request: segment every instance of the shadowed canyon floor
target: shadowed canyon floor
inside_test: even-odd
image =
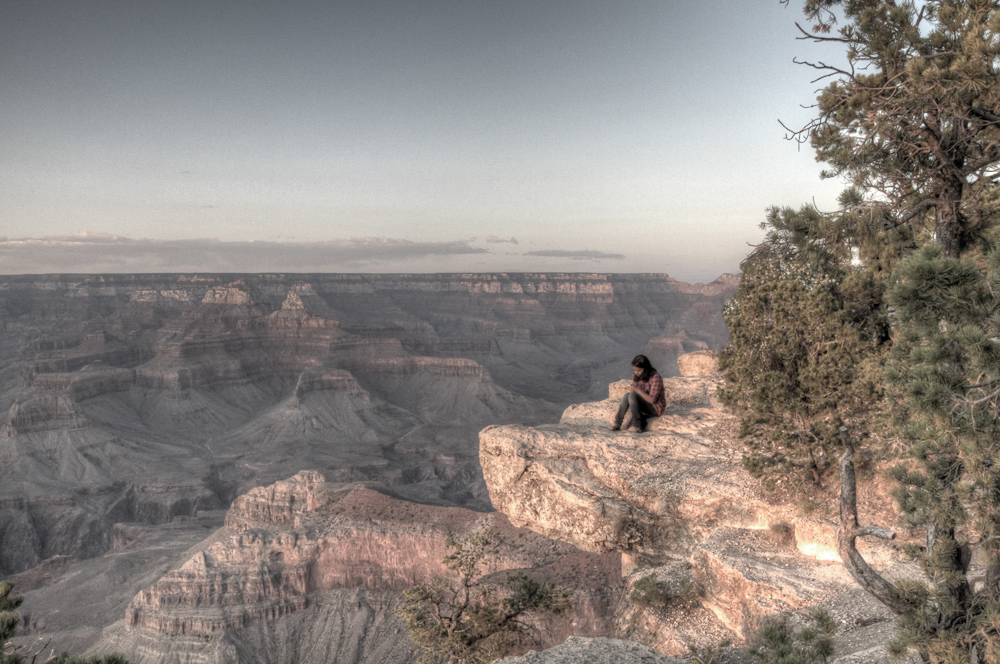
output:
[[[399,497],[428,504],[490,510],[491,504],[479,465],[477,431],[491,424],[552,422],[567,404],[592,399],[625,372],[634,353],[646,351],[665,374],[677,374],[676,356],[686,351],[719,348],[727,338],[720,307],[736,291],[734,276],[706,285],[685,285],[662,275],[145,275],[0,277],[0,575],[17,574],[18,588],[27,592],[28,639],[59,630],[51,646],[83,649],[96,642],[103,628],[121,619],[133,598],[204,545],[235,496],[313,468],[333,484],[372,482]],[[361,586],[313,589],[341,607],[341,640],[355,639],[372,625],[357,593],[397,592]],[[281,639],[260,634],[252,639],[212,661],[257,661],[250,655]],[[287,614],[302,640],[318,628],[320,601]],[[275,645],[265,661],[320,661],[330,653],[291,653]],[[380,661],[360,645],[340,661]],[[372,600],[384,619],[390,602]]]

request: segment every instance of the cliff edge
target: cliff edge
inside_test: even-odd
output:
[[[493,505],[516,525],[595,553],[621,551],[627,584],[616,618],[616,635],[650,645],[666,656],[687,654],[687,644],[708,645],[728,637],[738,642],[770,615],[795,614],[823,605],[842,623],[836,661],[878,661],[887,656],[882,646],[894,629],[891,613],[855,584],[837,558],[835,543],[836,524],[825,514],[803,516],[791,505],[779,504],[765,494],[741,466],[742,449],[735,440],[736,418],[714,400],[720,379],[711,353],[701,352],[678,358],[682,376],[664,379],[668,405],[662,416],[652,420],[645,434],[614,432],[607,430],[629,381],[611,383],[607,400],[569,406],[558,424],[533,427],[517,425],[489,426],[480,433],[480,460]],[[858,544],[870,562],[890,577],[914,575],[898,549],[885,544]],[[661,608],[645,607],[630,594],[637,580],[651,577],[674,598]]]

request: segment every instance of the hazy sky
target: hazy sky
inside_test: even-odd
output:
[[[822,57],[815,46],[795,40],[801,7],[772,0],[410,0],[406,1],[0,0],[0,273],[137,271],[538,271],[662,272],[693,282],[736,271],[769,205],[833,204],[839,185],[820,181],[812,150],[784,140],[779,120],[802,125],[816,88],[809,69],[792,64],[793,56]]]

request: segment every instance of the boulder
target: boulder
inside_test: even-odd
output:
[[[709,350],[702,350],[680,355],[677,359],[680,375],[684,377],[703,376],[710,376],[718,373],[718,363],[716,354]]]
[[[518,525],[593,552],[619,551],[655,565],[675,557],[688,557],[708,534],[720,526],[766,525],[771,510],[756,494],[756,483],[741,469],[738,452],[720,443],[714,432],[733,418],[721,408],[707,405],[716,383],[702,378],[665,378],[668,406],[662,417],[653,419],[646,434],[607,431],[617,405],[617,399],[568,407],[559,424],[534,427],[518,425],[490,426],[480,432],[480,458],[493,505]],[[613,398],[621,388],[617,382],[609,390]]]

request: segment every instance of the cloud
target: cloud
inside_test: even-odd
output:
[[[612,253],[590,250],[573,251],[561,250],[540,250],[536,251],[527,252],[523,255],[530,256],[548,257],[559,258],[567,258],[575,260],[618,260],[627,258],[622,254]]]
[[[473,247],[466,241],[422,242],[388,238],[358,238],[312,242],[243,241],[237,242],[203,239],[166,240],[138,239],[105,234],[83,233],[74,235],[34,238],[0,239],[0,274],[92,273],[209,272],[334,272],[368,270],[406,271],[407,265],[421,260],[473,254],[489,254],[488,249]]]
[[[514,237],[507,238],[503,238],[493,235],[488,236],[485,241],[490,244],[509,243],[516,245],[518,244],[518,240]]]

